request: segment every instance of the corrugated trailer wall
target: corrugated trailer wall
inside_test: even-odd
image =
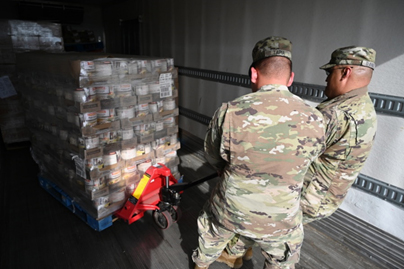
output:
[[[118,40],[112,41],[108,36],[118,34],[120,29],[111,27],[118,19],[139,19],[141,53],[145,55],[174,58],[176,66],[241,74],[247,74],[251,59],[251,51],[256,41],[271,35],[279,35],[289,38],[293,43],[293,66],[295,74],[295,82],[325,86],[325,73],[318,68],[329,60],[331,52],[336,48],[351,45],[372,47],[377,51],[376,68],[372,82],[369,87],[369,92],[404,98],[401,73],[404,67],[404,18],[401,14],[404,10],[404,2],[400,0],[338,1],[308,0],[304,1],[282,0],[241,0],[237,1],[225,0],[208,1],[198,0],[157,0],[153,1],[135,1],[114,5],[104,11],[107,52],[120,52]],[[404,117],[378,113],[378,130],[375,146],[361,174],[396,187],[400,190],[404,189],[404,167],[402,163],[404,156]],[[346,211],[404,240],[404,208],[352,187],[342,207]],[[179,97],[180,106],[206,116],[210,117],[221,103],[249,92],[248,88],[234,86],[180,75],[181,92]],[[180,115],[180,128],[200,138],[204,136],[206,125]]]

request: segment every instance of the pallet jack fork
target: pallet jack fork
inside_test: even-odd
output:
[[[128,199],[122,209],[115,213],[115,216],[124,220],[130,224],[142,218],[147,210],[152,210],[155,223],[162,229],[167,229],[174,223],[178,221],[181,215],[181,211],[179,207],[181,196],[184,190],[214,178],[218,176],[216,173],[190,183],[180,183],[172,174],[169,168],[162,164],[158,164],[148,168],[133,193]]]

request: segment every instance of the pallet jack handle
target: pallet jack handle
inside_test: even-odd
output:
[[[218,175],[216,172],[213,174],[209,175],[205,177],[189,183],[180,183],[169,186],[169,189],[174,191],[179,192],[183,191],[191,187],[204,183],[204,182],[215,178],[219,176]]]

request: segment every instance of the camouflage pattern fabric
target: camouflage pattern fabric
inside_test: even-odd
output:
[[[292,60],[292,42],[287,39],[282,37],[276,36],[272,36],[259,41],[258,41],[252,51],[253,63],[268,57],[276,56],[280,56],[288,58],[290,60]]]
[[[345,47],[337,49],[332,53],[330,61],[326,64],[319,68],[325,70],[337,65],[355,65],[368,67],[374,70],[375,66],[376,51],[371,48],[352,46],[348,46],[350,47]]]
[[[236,234],[229,242],[226,246],[226,250],[231,256],[242,257],[244,256],[248,248],[251,248],[257,245],[261,248],[261,251],[266,260],[264,268],[285,268],[289,269],[294,268],[294,265],[300,260],[300,247],[301,249],[304,234],[303,231],[303,225],[301,228],[290,233],[283,237],[271,238],[267,240],[255,240]]]
[[[197,220],[199,237],[199,245],[197,249],[193,252],[192,257],[193,261],[201,267],[206,267],[217,259],[221,254],[223,250],[226,246],[235,236],[234,232],[230,231],[214,221],[214,219],[209,209],[209,204],[205,203],[203,210],[202,209],[200,213]]]
[[[239,244],[241,249],[239,252],[229,252],[232,256],[241,257],[244,255],[246,249],[256,244],[260,246],[262,253],[265,258],[265,263],[264,268],[283,268],[291,269],[300,260],[300,251],[303,239],[303,225],[284,236],[267,238],[267,239],[252,239],[240,236],[216,223],[208,208],[210,204],[206,203],[198,218],[199,246],[194,252],[192,256],[193,261],[201,267],[207,267],[220,256],[224,248],[228,249],[232,242]],[[233,246],[233,250],[237,248],[237,246]]]
[[[208,128],[205,140],[205,155],[207,159],[218,171],[223,172],[222,178],[212,192],[208,205],[208,209],[211,213],[215,221],[234,233],[257,240],[267,240],[278,237],[282,237],[301,230],[302,216],[300,205],[300,196],[304,176],[311,162],[318,157],[325,147],[323,118],[320,112],[304,103],[302,99],[290,93],[286,86],[278,85],[265,85],[257,92],[242,96],[231,102],[223,104],[216,112]],[[298,252],[300,248],[293,250]]]
[[[330,100],[326,100],[317,106],[324,116],[327,125],[326,134],[326,139],[327,149],[310,167],[305,177],[301,203],[304,214],[304,223],[306,223],[327,217],[336,211],[343,201],[346,196],[347,192],[354,182],[362,169],[372,147],[375,136],[377,125],[377,119],[375,110],[366,87],[354,90]]]

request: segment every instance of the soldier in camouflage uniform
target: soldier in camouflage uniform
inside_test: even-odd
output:
[[[303,215],[303,223],[307,223],[327,217],[336,211],[342,203],[347,193],[363,167],[372,147],[377,127],[377,119],[373,104],[368,94],[367,86],[370,82],[375,65],[376,51],[370,48],[350,46],[335,50],[331,56],[331,61],[319,68],[326,71],[327,75],[325,93],[328,98],[317,106],[324,116],[326,127],[326,151],[311,164],[305,177],[301,200]],[[242,255],[245,243],[235,237],[230,243],[226,250],[233,255]],[[252,258],[252,248],[249,248],[243,258],[247,260]],[[241,258],[238,263],[242,263]]]
[[[317,106],[324,116],[326,124],[326,150],[311,166],[306,174],[301,202],[304,215],[304,222],[306,223],[327,217],[336,211],[343,201],[349,189],[361,171],[373,145],[377,126],[377,119],[374,106],[369,96],[367,87],[370,82],[375,65],[376,51],[370,48],[350,46],[338,49],[332,53],[330,62],[320,67],[327,72],[327,84],[325,93],[328,98]]]
[[[256,43],[252,53],[253,62],[250,68],[250,74],[253,92],[222,105],[215,113],[208,128],[205,139],[205,157],[219,172],[221,179],[216,186],[198,218],[199,246],[194,252],[192,256],[196,268],[207,268],[215,259],[238,269],[242,265],[233,263],[238,256],[231,256],[224,250],[229,241],[236,236],[245,244],[245,249],[256,243],[260,246],[265,257],[265,268],[294,268],[294,264],[298,262],[303,238],[302,212],[300,205],[300,197],[304,177],[311,162],[317,158],[325,148],[324,134],[325,130],[321,113],[308,105],[300,98],[290,93],[287,87],[292,84],[294,75],[291,69],[291,42],[281,37],[270,37]]]

